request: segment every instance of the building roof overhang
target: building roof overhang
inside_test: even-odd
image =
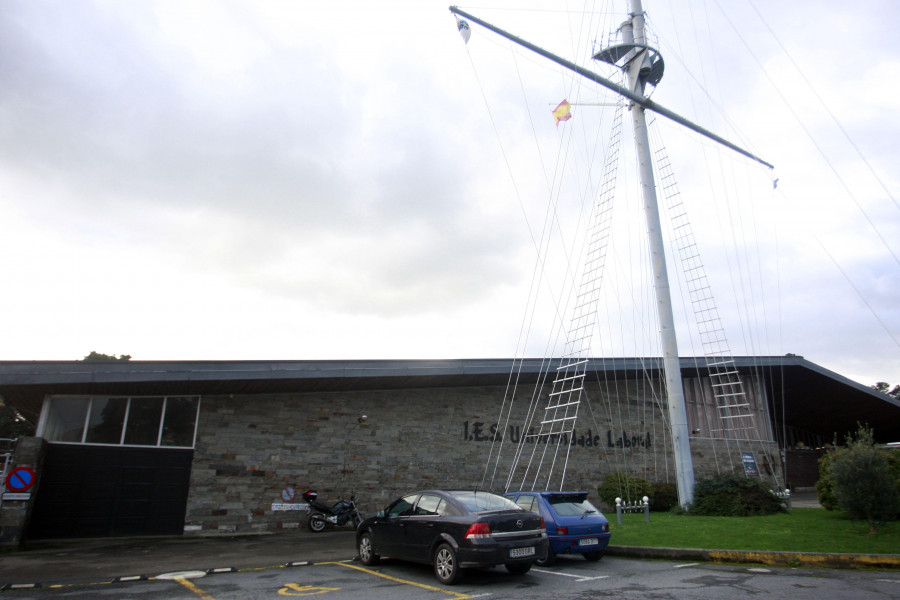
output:
[[[512,378],[512,367],[522,365],[516,378],[520,384],[535,383],[548,364],[542,359],[511,359],[259,361],[0,361],[0,396],[31,419],[37,420],[44,397],[53,394],[82,395],[243,395],[462,387],[505,386]],[[879,441],[900,441],[900,401],[793,355],[781,357],[735,357],[735,364],[744,373],[755,373],[766,384],[771,407],[779,423],[829,436],[855,430],[858,421],[872,426]],[[657,358],[597,358],[588,360],[587,372],[602,380],[639,378],[645,372],[659,372],[662,362]],[[706,358],[681,358],[683,376],[707,375]]]

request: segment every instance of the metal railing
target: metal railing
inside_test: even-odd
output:
[[[623,502],[622,498],[618,497],[616,499],[616,507],[617,519],[619,524],[623,524],[623,513],[630,512],[644,512],[646,522],[650,523],[650,506],[648,497],[644,496],[641,501],[627,502]]]
[[[770,490],[775,496],[784,501],[788,510],[792,510],[791,492],[790,489],[786,489],[782,492],[775,492],[774,490]]]
[[[7,475],[14,463],[14,457],[15,449],[18,438],[14,439],[8,438],[0,438],[0,464],[2,464],[2,475],[0,475],[0,484],[5,483]],[[2,490],[0,490],[0,506],[1,508],[3,503],[2,496],[3,498]]]

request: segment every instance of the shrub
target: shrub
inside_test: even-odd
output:
[[[641,500],[645,496],[651,497],[653,488],[649,481],[636,477],[631,477],[623,473],[613,473],[606,476],[603,482],[598,488],[598,492],[601,499],[608,507],[616,507],[615,497],[620,497],[627,501],[632,502]]]
[[[756,478],[737,475],[720,475],[713,478],[697,482],[694,492],[694,502],[690,509],[690,514],[722,516],[748,516],[772,514],[786,510],[783,501],[773,494],[763,482]]]
[[[874,446],[874,435],[872,429],[860,424],[855,436],[849,434],[846,439],[846,447],[836,450],[830,458],[829,471],[833,484],[833,493],[841,507],[853,520],[863,520],[868,522],[871,533],[875,533],[877,525],[900,517],[900,495],[897,488],[897,481],[891,472],[891,466],[886,455]]]
[[[831,459],[835,452],[834,450],[830,450],[823,455],[819,460],[819,478],[815,484],[818,500],[821,506],[830,511],[835,511],[840,510],[840,506],[833,492],[833,481],[830,470]]]
[[[819,478],[815,485],[819,503],[826,509],[832,511],[839,511],[843,509],[834,494],[834,481],[830,469],[832,458],[846,449],[838,448],[829,451],[819,459]],[[883,448],[879,450],[887,461],[889,473],[896,484],[899,493],[900,491],[900,450]]]
[[[656,482],[652,484],[652,490],[650,506],[651,511],[665,512],[670,510],[679,505],[678,500],[677,487],[675,483],[667,482]]]
[[[900,489],[900,449],[883,448],[882,451],[887,461],[890,473],[896,482],[899,491]]]

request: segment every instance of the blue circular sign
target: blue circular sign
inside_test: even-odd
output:
[[[17,467],[8,474],[5,482],[7,489],[13,492],[24,492],[31,488],[35,481],[35,474],[33,470],[27,467]]]

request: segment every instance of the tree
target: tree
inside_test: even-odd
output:
[[[845,447],[836,449],[830,459],[828,469],[831,477],[833,494],[841,507],[853,520],[863,520],[868,522],[872,534],[876,533],[877,526],[900,517],[900,492],[888,460],[884,453],[874,446],[874,431],[867,426],[860,424],[855,435],[847,434]]]
[[[118,358],[114,355],[110,355],[99,353],[95,351],[91,351],[89,355],[85,356],[82,360],[85,362],[105,362],[128,361],[131,359],[131,355],[120,355]]]
[[[31,423],[13,407],[4,403],[0,403],[0,438],[14,439],[25,436],[34,436],[35,426]]]
[[[897,399],[900,399],[900,385],[896,385],[891,389],[889,384],[886,382],[878,382],[870,387],[877,391],[882,393],[887,394]]]

